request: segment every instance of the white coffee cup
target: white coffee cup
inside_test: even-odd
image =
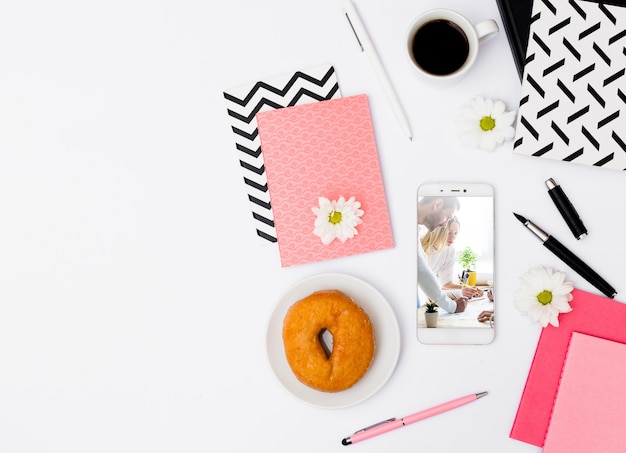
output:
[[[473,25],[469,20],[459,13],[448,9],[433,9],[423,13],[412,23],[407,34],[406,46],[408,55],[412,65],[420,75],[429,80],[441,82],[454,82],[462,78],[472,67],[477,57],[479,49],[479,44],[496,35],[500,31],[497,24],[492,18]]]

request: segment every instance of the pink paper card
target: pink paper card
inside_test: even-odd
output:
[[[623,453],[625,448],[624,433],[626,419],[626,345],[624,344],[574,332],[571,338],[544,446],[543,453],[598,452],[607,453]]]
[[[257,122],[274,217],[281,262],[284,267],[392,248],[394,244],[367,96],[360,95],[257,113]],[[355,236],[342,243],[338,238],[326,245],[313,233],[316,216],[311,208],[319,207],[319,196],[336,201],[341,195],[345,198],[355,197],[364,212]]]
[[[626,343],[626,304],[601,296],[575,289],[572,293],[573,299],[570,303],[573,311],[559,315],[559,328],[549,325],[543,329],[538,342],[511,431],[509,437],[541,447],[544,443],[571,336],[574,331],[621,343]]]

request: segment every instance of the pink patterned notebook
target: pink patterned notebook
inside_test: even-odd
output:
[[[360,95],[257,113],[257,122],[274,217],[281,262],[284,267],[392,248],[394,244],[367,96]],[[311,209],[319,206],[319,197],[337,201],[341,195],[347,200],[352,196],[361,203],[362,223],[356,226],[357,234],[344,242],[337,239],[326,245],[313,233],[316,215]]]
[[[624,453],[626,446],[624,436],[626,421],[626,344],[574,332],[571,339],[562,373],[558,391],[542,453],[603,452],[601,453]]]

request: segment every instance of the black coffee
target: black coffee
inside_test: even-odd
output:
[[[440,75],[445,75],[453,73],[461,67],[465,62],[469,54],[469,45],[468,40],[464,32],[455,24],[446,20],[433,20],[422,25],[417,31],[413,39],[412,46],[412,52],[415,60],[420,67],[431,74]]]

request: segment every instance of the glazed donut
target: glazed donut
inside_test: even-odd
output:
[[[313,293],[291,305],[284,317],[282,335],[285,353],[288,364],[299,381],[312,388],[326,392],[337,392],[350,388],[364,376],[372,361],[375,350],[375,338],[373,325],[367,313],[346,294],[338,290],[321,290]],[[332,336],[332,351],[327,351],[321,337],[326,329]]]

